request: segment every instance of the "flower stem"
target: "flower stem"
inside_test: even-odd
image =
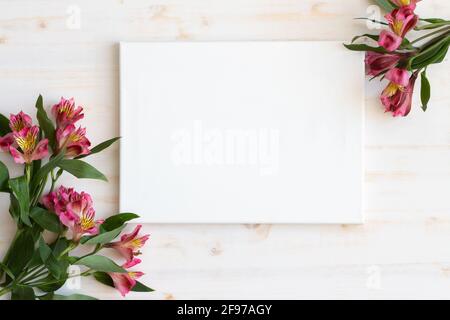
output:
[[[8,293],[12,290],[10,287],[5,287],[7,288],[2,288],[4,289],[0,290],[0,296],[2,296]]]

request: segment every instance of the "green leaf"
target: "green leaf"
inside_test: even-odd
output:
[[[42,263],[43,262],[44,264],[52,253],[52,251],[50,247],[46,244],[45,240],[41,237],[40,236],[39,245],[39,252]]]
[[[34,176],[31,182],[31,193],[34,194],[37,190],[39,186],[46,178],[50,172],[52,170],[56,167],[57,167],[60,162],[64,157],[65,152],[63,149],[60,153],[53,158],[46,164],[39,169]]]
[[[344,44],[345,47],[350,50],[355,51],[370,51],[380,53],[387,53],[387,51],[382,47],[373,47],[363,44]]]
[[[9,120],[7,117],[0,113],[0,136],[3,136],[11,132],[11,130],[9,124]]]
[[[81,259],[76,262],[77,265],[83,265],[91,269],[98,271],[109,272],[126,273],[127,271],[125,270],[110,259],[106,257],[97,255],[92,255]]]
[[[152,292],[155,290],[151,288],[138,281],[136,281],[136,285],[131,289],[131,291],[136,292]]]
[[[435,22],[428,24],[420,26],[416,26],[414,29],[414,30],[419,31],[424,30],[428,30],[435,29],[446,26],[450,24],[450,21],[442,20],[444,21]],[[443,31],[445,29],[444,27]]]
[[[357,40],[361,38],[366,37],[371,39],[377,42],[378,42],[379,38],[379,35],[366,34],[362,34],[364,35],[355,36],[352,40],[351,42],[353,43]]]
[[[0,192],[9,192],[9,187],[8,183],[9,177],[9,173],[8,169],[4,163],[0,161]]]
[[[110,276],[106,273],[97,271],[98,272],[94,272],[93,277],[99,282],[105,285],[112,287],[114,287],[114,285],[113,281]]]
[[[101,283],[107,286],[114,287],[114,284],[111,278],[107,273],[103,272],[95,272],[93,275],[96,280]],[[151,288],[150,288],[138,281],[136,281],[136,285],[131,289],[131,291],[138,292],[151,292],[155,291]]]
[[[12,194],[10,194],[10,204],[9,211],[11,216],[17,225],[18,224],[20,223],[20,210],[18,201],[14,195]]]
[[[140,217],[136,214],[132,213],[120,213],[106,219],[102,225],[101,226],[101,230],[111,231],[123,225],[127,222]]]
[[[99,171],[95,168],[89,164],[83,161],[75,159],[67,159],[60,161],[58,166],[62,169],[70,173],[76,177],[79,178],[97,179],[107,181],[107,179],[104,174]]]
[[[32,288],[28,286],[18,285],[14,287],[13,288],[11,298],[13,300],[35,300],[35,294],[33,288]]]
[[[67,274],[64,274],[62,278],[61,279],[57,279],[55,278],[51,275],[49,275],[45,278],[41,280],[43,283],[37,286],[41,291],[48,292],[53,292],[61,288],[65,283],[67,279]]]
[[[59,234],[63,230],[63,226],[62,226],[58,217],[55,213],[50,212],[47,210],[40,207],[33,207],[30,213],[30,217],[41,227],[46,230]]]
[[[421,18],[418,20],[423,21],[430,23],[440,23],[448,21],[443,19],[437,18]]]
[[[35,244],[33,236],[33,230],[29,228],[19,230],[19,234],[13,243],[11,249],[12,254],[10,256],[8,260],[7,266],[16,277],[19,274],[32,258],[33,257]]]
[[[120,139],[120,137],[117,137],[113,138],[103,142],[91,149],[89,154],[76,157],[76,159],[80,159],[86,157],[100,152],[112,145],[115,142]]]
[[[450,37],[446,37],[435,43],[424,50],[417,55],[413,57],[409,60],[409,65],[411,69],[415,70],[424,68],[431,64],[438,63],[442,62],[446,55],[450,44]]]
[[[98,244],[105,244],[110,242],[116,238],[121,232],[124,229],[125,225],[111,231],[107,231],[99,234],[99,235],[92,237],[88,238],[83,242],[82,240],[82,243],[87,245]]]
[[[79,294],[74,294],[66,296],[53,293],[50,293],[43,296],[39,297],[40,300],[99,300],[95,298],[87,295]]]
[[[31,222],[29,219],[30,202],[29,191],[27,180],[25,176],[22,176],[9,180],[9,185],[13,193],[17,200],[19,205],[20,215],[20,219],[25,225],[31,226]]]
[[[375,0],[376,4],[383,8],[385,11],[390,12],[397,8],[397,6],[390,1],[388,0]]]
[[[43,130],[45,137],[49,140],[49,144],[54,151],[55,149],[55,128],[53,123],[49,118],[43,106],[43,99],[41,95],[40,94],[36,102],[37,113],[37,117],[39,124],[40,128]]]
[[[0,270],[1,270],[5,273],[13,280],[15,279],[15,277],[11,270],[4,264],[0,262]],[[0,278],[1,280],[1,275]]]
[[[426,111],[428,106],[428,103],[430,99],[431,93],[431,87],[428,79],[426,75],[426,70],[424,70],[421,74],[421,97],[422,107],[423,111]]]
[[[52,244],[53,252],[53,253],[55,257],[59,257],[71,244],[72,242],[66,238],[59,238],[53,246]]]

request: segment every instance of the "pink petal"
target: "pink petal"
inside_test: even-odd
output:
[[[48,154],[48,139],[44,139],[40,141],[33,152],[32,157],[31,155],[31,160],[38,160],[43,158],[47,156]]]
[[[23,154],[16,149],[11,146],[10,146],[9,150],[11,155],[16,163],[20,164],[24,164],[26,161]]]
[[[399,48],[403,40],[400,36],[397,35],[392,32],[385,30],[383,30],[380,34],[378,44],[390,52],[394,51]]]
[[[143,225],[137,225],[133,232],[129,234],[126,234],[122,235],[121,240],[122,242],[126,242],[135,239],[139,232],[142,226]]]
[[[393,68],[386,73],[386,79],[387,79],[394,83],[402,86],[405,87],[408,85],[409,81],[409,74],[407,70],[398,68]]]

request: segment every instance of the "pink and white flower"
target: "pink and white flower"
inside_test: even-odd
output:
[[[10,116],[10,120],[9,125],[12,131],[14,132],[18,132],[27,127],[31,127],[32,125],[32,120],[30,116],[26,114],[22,111],[20,111],[17,115],[11,114]]]
[[[64,128],[57,128],[56,133],[57,147],[59,151],[66,148],[66,152],[65,156],[69,158],[74,157],[81,155],[85,155],[90,153],[90,148],[91,144],[86,135],[86,129],[79,127],[77,130],[73,124],[69,124]]]
[[[407,70],[398,69],[394,68],[386,74],[386,78],[391,81],[390,82],[381,95],[381,103],[385,106],[386,112],[392,112],[393,116],[407,116],[411,109],[412,99],[414,87],[417,76],[415,72],[410,78]]]
[[[399,7],[410,6],[414,9],[415,9],[416,5],[416,3],[420,1],[421,0],[391,0],[393,3]]]
[[[5,152],[9,152],[10,148],[9,147],[15,143],[14,132],[20,132],[22,129],[32,127],[32,120],[30,116],[21,111],[17,115],[11,114],[10,116],[9,127],[13,131],[0,138],[0,149]]]
[[[9,150],[15,162],[21,164],[26,163],[28,164],[35,160],[42,159],[48,155],[48,139],[44,139],[39,142],[39,130],[40,130],[38,126],[34,126],[30,127],[25,127],[17,132],[13,132],[14,144],[9,146]],[[17,144],[18,148],[14,145]]]
[[[52,112],[56,119],[57,127],[66,127],[67,125],[74,124],[79,120],[84,118],[83,109],[81,106],[75,107],[75,103],[74,98],[68,99],[61,97],[60,102],[52,107]]]
[[[395,67],[400,61],[402,57],[398,54],[383,54],[371,51],[367,51],[365,56],[366,74],[372,76],[377,76]]]
[[[114,287],[118,290],[124,298],[133,288],[137,282],[136,280],[145,274],[143,272],[135,271],[129,271],[125,273],[108,273],[114,283]],[[131,261],[126,263],[121,266],[125,269],[128,269],[140,263],[142,261],[136,258]]]
[[[414,7],[407,5],[409,6],[404,6],[398,9],[393,10],[392,12],[387,14],[385,17],[388,22],[391,29],[395,34],[402,38],[404,38],[407,33],[416,26],[419,18],[414,12]]]
[[[83,235],[97,235],[99,232],[99,227],[103,220],[99,220],[95,221],[95,212],[92,199],[90,195],[84,192],[79,193],[70,188],[68,189],[61,186],[56,192],[52,192],[44,197],[43,197],[42,202],[45,207],[58,215],[61,223],[70,229],[72,233],[72,240],[77,243]]]
[[[144,246],[146,242],[149,238],[149,235],[137,236],[142,226],[138,224],[132,233],[122,235],[120,241],[110,243],[104,246],[107,247],[112,248],[118,251],[127,261],[127,262],[131,262],[134,258],[136,256],[141,254],[140,249]]]

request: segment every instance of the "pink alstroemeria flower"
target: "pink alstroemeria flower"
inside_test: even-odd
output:
[[[82,113],[83,109],[80,105],[75,109],[75,103],[74,98],[68,99],[61,97],[60,102],[52,107],[52,112],[56,119],[57,127],[66,127],[67,125],[76,123],[79,120],[84,118],[84,114]]]
[[[383,30],[380,34],[378,42],[378,44],[390,52],[397,50],[400,46],[403,40],[402,37],[401,37],[396,34],[392,32],[387,30]]]
[[[10,146],[15,143],[14,132],[18,132],[25,128],[28,128],[32,126],[32,120],[30,116],[21,111],[17,115],[11,114],[10,116],[9,127],[13,131],[0,138],[0,149],[5,152],[9,152]]]
[[[396,9],[386,15],[385,17],[388,22],[391,29],[398,37],[404,38],[407,33],[416,26],[419,18],[414,12],[414,8],[411,6],[404,6],[399,9]]]
[[[72,240],[77,243],[83,235],[97,235],[99,231],[99,225],[104,222],[101,220],[95,221],[95,212],[91,196],[84,192],[79,193],[70,188],[61,187],[55,192],[53,192],[43,197],[42,202],[46,208],[56,213],[59,217],[61,223],[69,228],[72,232]]]
[[[401,59],[401,55],[397,54],[384,54],[368,51],[367,51],[365,56],[366,74],[372,76],[377,76],[393,68],[398,64]]]
[[[35,160],[41,159],[48,155],[48,139],[44,139],[38,142],[39,136],[39,126],[34,126],[32,127],[26,127],[18,132],[14,132],[13,134],[15,141],[20,149],[20,150],[12,145],[9,148],[10,153],[16,163],[21,164],[26,163],[28,164]]]
[[[410,78],[406,70],[398,69],[394,69],[386,74],[386,78],[391,81],[381,95],[381,103],[385,106],[386,112],[392,112],[394,117],[399,116],[407,116],[411,109],[412,99],[414,87],[417,76],[415,72]]]
[[[58,151],[66,147],[66,157],[75,157],[81,155],[85,155],[90,153],[90,148],[91,144],[85,135],[86,135],[86,129],[81,127],[76,129],[74,125],[70,124],[64,128],[58,128],[56,131],[56,138],[58,146]]]
[[[27,127],[31,127],[32,125],[32,120],[30,116],[21,111],[17,115],[11,114],[10,117],[9,125],[12,131],[14,132],[18,132]]]
[[[114,283],[114,287],[118,290],[124,298],[132,289],[136,284],[136,280],[145,274],[143,272],[135,271],[129,271],[126,273],[108,273]],[[134,259],[130,262],[128,262],[121,266],[125,269],[128,269],[140,263],[142,261],[139,259]]]
[[[142,253],[138,250],[144,246],[145,242],[149,239],[149,235],[144,235],[139,237],[138,234],[142,226],[138,224],[132,233],[122,235],[120,241],[110,243],[104,246],[107,247],[112,248],[118,251],[127,261],[127,262],[131,262],[134,258],[134,256],[140,255]]]
[[[393,3],[399,7],[410,6],[414,9],[415,9],[416,5],[416,3],[420,1],[421,0],[391,0]]]

